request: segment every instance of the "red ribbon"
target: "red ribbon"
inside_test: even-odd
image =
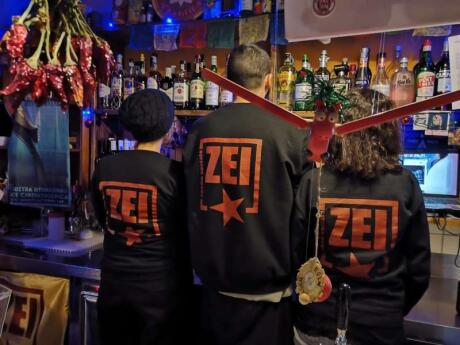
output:
[[[445,105],[456,101],[460,101],[460,90],[458,90],[429,98],[422,101],[416,102],[367,117],[349,122],[345,124],[336,126],[335,134],[343,135],[400,118]],[[299,128],[304,128],[310,125],[312,121],[307,120],[257,95],[243,87],[207,69],[203,69],[203,77],[234,93],[244,99],[268,111]]]

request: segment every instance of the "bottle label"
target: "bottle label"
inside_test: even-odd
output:
[[[432,72],[426,71],[428,72],[422,72],[418,74],[417,79],[417,101],[426,99],[427,98],[434,96],[435,76],[436,75]]]
[[[190,90],[190,98],[201,99],[205,98],[204,97],[204,83],[203,81],[199,79],[196,79],[191,81]]]
[[[175,102],[182,103],[188,101],[188,88],[186,83],[184,82],[176,82],[178,83],[174,83],[173,96],[174,103]]]
[[[413,86],[413,81],[411,77],[406,74],[398,74],[397,77],[396,82],[396,86],[400,87],[407,86]]]
[[[103,83],[99,83],[98,86],[98,92],[99,98],[109,97],[111,90],[108,86]]]
[[[290,71],[284,71],[279,74],[278,78],[279,92],[278,102],[281,104],[290,104],[293,93],[295,89],[295,78],[294,74]]]
[[[333,86],[335,91],[342,94],[346,94],[349,90],[349,85],[347,83],[343,82],[336,82]]]
[[[361,88],[364,88],[368,86],[369,85],[369,81],[366,79],[356,79],[355,84],[357,86]]]
[[[162,87],[161,91],[165,92],[167,94],[171,101],[173,100],[173,87],[171,87],[167,89],[163,89]]]
[[[219,96],[219,86],[216,84],[212,82],[208,81],[206,85],[205,104],[207,105],[214,106],[218,106]]]
[[[437,84],[437,93],[443,93],[450,92],[451,90],[451,79],[450,70],[441,70],[436,74]]]
[[[298,101],[302,101],[307,99],[311,96],[312,92],[312,87],[310,83],[302,82],[304,83],[299,83],[295,85],[295,100]]]
[[[253,1],[251,0],[242,0],[242,6],[241,10],[245,10],[252,11],[253,9]]]
[[[388,84],[374,84],[376,85],[372,85],[371,89],[381,93],[388,97],[390,94],[390,85]]]
[[[221,91],[220,97],[220,101],[222,104],[226,104],[234,102],[233,101],[233,93],[225,89]]]
[[[119,98],[122,94],[122,79],[118,77],[114,77],[113,79],[112,77],[111,92],[112,97],[116,97],[117,95]]]
[[[130,78],[125,78],[124,85],[124,99],[126,99],[129,95],[133,94],[135,90],[134,89],[134,84],[132,79]]]
[[[149,77],[147,80],[147,89],[158,89],[158,83],[156,79],[152,77]]]

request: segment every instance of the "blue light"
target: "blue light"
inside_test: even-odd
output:
[[[108,25],[109,28],[113,28],[114,27],[114,23],[113,22],[109,22]]]
[[[83,118],[85,121],[89,120],[93,120],[94,118],[94,110],[90,108],[86,108],[82,110],[82,114]]]
[[[172,18],[168,17],[165,19],[165,22],[168,24],[172,24],[173,22]]]

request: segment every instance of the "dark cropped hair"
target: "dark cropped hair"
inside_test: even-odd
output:
[[[399,157],[402,150],[400,127],[399,121],[396,120],[345,135],[342,137],[336,136],[331,140],[329,148],[329,158],[328,163],[334,170],[359,177],[365,179],[371,179],[390,171],[396,172],[402,170]],[[372,90],[364,89],[353,90],[347,95],[353,104],[353,106],[345,111],[344,118],[346,122],[369,116],[373,114],[391,109],[394,105],[387,97],[380,93]]]
[[[227,67],[227,78],[248,89],[253,90],[259,88],[262,84],[265,77],[267,75],[271,72],[271,61],[267,52],[261,48],[254,44],[249,44],[245,45],[241,45],[233,50],[230,55]]]

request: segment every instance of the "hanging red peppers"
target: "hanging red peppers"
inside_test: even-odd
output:
[[[33,101],[42,104],[50,97],[57,98],[61,103],[62,110],[67,110],[70,101],[79,107],[91,105],[96,88],[96,80],[109,77],[115,66],[113,54],[107,42],[95,35],[85,20],[81,10],[79,0],[58,1],[54,8],[49,8],[48,0],[31,0],[25,12],[18,18],[14,22],[0,44],[0,48],[6,52],[10,61],[10,66],[9,70],[13,77],[12,82],[0,91],[1,95],[9,96],[15,110],[29,93]],[[38,30],[40,34],[40,41],[33,55],[27,58],[24,55],[24,48],[29,39],[33,47],[34,35]],[[64,38],[68,44],[63,45]],[[51,21],[50,13],[54,14]]]

